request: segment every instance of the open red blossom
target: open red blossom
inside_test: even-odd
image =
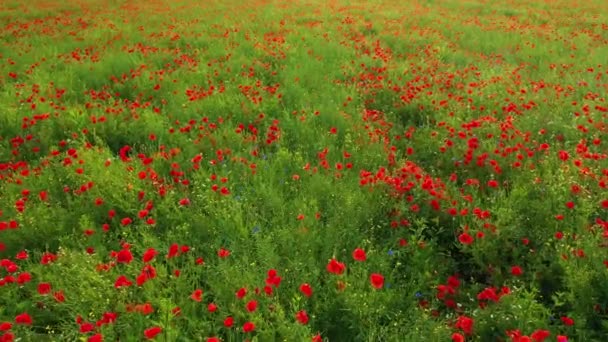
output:
[[[100,320],[97,321],[96,325],[98,326],[102,326],[106,324],[110,324],[115,322],[117,320],[118,316],[118,314],[113,312],[105,312]]]
[[[460,285],[460,281],[457,276],[453,275],[448,277],[447,282],[448,285],[453,288],[458,288]]]
[[[39,283],[38,286],[37,290],[40,295],[48,295],[51,291],[51,284],[49,283]]]
[[[253,332],[255,329],[255,324],[251,322],[246,322],[243,326],[243,332],[246,333]]]
[[[296,318],[299,323],[305,325],[309,322],[309,317],[306,311],[305,310],[301,310],[296,313]]]
[[[561,319],[562,323],[567,326],[571,326],[574,325],[574,320],[571,318],[566,316],[562,316]]]
[[[376,273],[372,273],[370,276],[370,282],[373,287],[377,289],[381,289],[384,285],[384,276],[383,276],[380,274]]]
[[[226,249],[222,248],[220,248],[220,250],[218,252],[218,256],[221,258],[225,258],[229,256],[230,255],[230,251]]]
[[[151,261],[158,253],[154,248],[148,248],[144,254],[142,260],[146,263]]]
[[[153,339],[159,334],[162,332],[162,328],[158,326],[154,326],[154,327],[149,328],[144,331],[144,335],[146,339]]]
[[[274,292],[273,287],[272,287],[268,285],[264,286],[264,289],[263,289],[266,294],[266,295],[271,296],[272,296],[273,292]]]
[[[15,336],[12,332],[8,332],[0,336],[0,341],[5,342],[12,342],[15,340]]]
[[[481,301],[489,301],[498,302],[500,299],[501,294],[496,293],[497,289],[493,287],[488,287],[483,290],[477,295],[477,299]]]
[[[508,330],[506,331],[506,335],[513,341],[519,341],[523,338],[525,337],[526,338],[528,342],[530,341],[528,337],[526,336],[522,336],[521,331],[517,329],[515,330]]]
[[[455,325],[456,328],[460,329],[467,335],[471,335],[473,330],[474,321],[472,318],[465,316],[459,316]]]
[[[233,326],[234,322],[234,318],[229,316],[224,320],[223,325],[227,328],[229,328]]]
[[[273,286],[278,288],[279,287],[282,280],[283,279],[279,276],[277,271],[273,269],[272,269],[268,271],[268,276],[266,280],[266,284],[269,286],[273,285]]]
[[[474,240],[473,237],[466,232],[460,234],[458,238],[461,243],[467,245],[468,245],[472,244]]]
[[[17,283],[21,285],[22,285],[31,281],[32,278],[30,273],[28,272],[21,272],[17,277]]]
[[[245,288],[241,288],[236,292],[236,296],[239,300],[240,299],[244,298],[247,293],[247,290]]]
[[[334,258],[332,258],[327,265],[326,268],[328,272],[334,274],[339,275],[343,273],[344,273],[346,267],[345,267],[344,263],[342,263],[338,261]]]
[[[190,298],[195,301],[197,302],[201,302],[202,300],[203,291],[201,289],[197,289],[191,294]]]
[[[8,322],[1,322],[0,325],[0,331],[6,331],[11,329],[12,327],[12,323]]]
[[[246,305],[246,309],[248,312],[252,312],[256,311],[258,304],[259,303],[255,300],[250,300]]]
[[[114,287],[118,289],[119,288],[124,287],[128,287],[132,285],[133,283],[127,279],[127,277],[123,275],[120,275],[115,282]]]
[[[169,248],[166,258],[173,258],[179,255],[179,246],[177,243],[173,243]]]
[[[156,276],[156,270],[152,265],[148,264],[143,267],[141,272],[136,279],[136,282],[138,286],[142,286],[143,284],[149,280],[154,279]]]
[[[102,342],[103,340],[103,335],[99,333],[92,335],[88,338],[87,342]]]
[[[31,316],[27,313],[23,313],[21,314],[20,314],[15,317],[15,321],[17,324],[24,325],[30,325],[32,324],[32,320]]]
[[[144,303],[146,304],[137,305],[134,310],[144,315],[148,315],[153,313],[154,311],[154,310],[153,306],[149,303]]]
[[[353,252],[352,255],[354,260],[362,262],[366,260],[366,255],[365,251],[360,248],[356,248]]]
[[[15,258],[18,260],[27,260],[28,258],[29,257],[27,252],[25,251],[21,251],[17,253]]]
[[[216,311],[217,311],[218,308],[216,304],[212,303],[209,303],[207,307],[207,310],[212,313]]]
[[[530,335],[530,338],[536,342],[542,342],[546,339],[550,337],[551,333],[547,330],[540,329],[535,331]]]
[[[511,269],[511,274],[514,276],[521,276],[523,273],[523,271],[521,267],[519,266],[512,266]]]
[[[124,249],[117,253],[117,254],[116,258],[118,263],[124,263],[128,264],[129,263],[133,260],[133,256],[130,250],[128,249]]]
[[[216,337],[211,337],[207,338],[206,342],[220,342],[220,339]]]
[[[126,226],[131,224],[132,223],[132,219],[128,217],[121,219],[121,225]]]
[[[80,330],[79,328],[80,333],[84,334],[94,330],[94,328],[95,328],[93,324],[88,322],[86,322],[81,324],[80,325]]]
[[[310,284],[306,283],[305,283],[300,286],[300,291],[304,296],[308,297],[312,296],[312,288]]]
[[[451,338],[453,342],[463,342],[465,341],[465,337],[462,334],[458,333],[453,333]]]

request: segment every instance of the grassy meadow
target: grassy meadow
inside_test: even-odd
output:
[[[307,1],[165,0],[0,0],[0,341],[373,341],[514,341],[606,341],[608,329],[608,1],[440,0],[311,0]]]

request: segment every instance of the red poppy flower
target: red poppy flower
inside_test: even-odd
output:
[[[226,249],[222,248],[218,251],[218,256],[221,258],[225,258],[229,256],[230,255],[230,251]]]
[[[236,296],[238,299],[242,299],[247,294],[247,290],[245,288],[241,288],[236,292]]]
[[[246,322],[243,326],[243,332],[246,333],[253,332],[255,330],[255,326],[254,323],[250,322]]]
[[[300,286],[300,290],[303,295],[307,297],[310,297],[312,294],[312,287],[307,283],[305,283]]]
[[[128,249],[124,249],[117,253],[117,254],[116,258],[118,263],[129,263],[133,260],[133,256],[130,250]]]
[[[530,336],[532,340],[533,340],[536,342],[542,342],[546,339],[550,337],[551,333],[547,330],[540,329],[535,331],[530,335]]]
[[[20,273],[17,277],[17,283],[21,285],[25,284],[30,282],[32,278],[30,273],[28,272],[22,272],[24,273]]]
[[[472,318],[465,316],[459,316],[455,325],[455,327],[460,329],[467,335],[471,335],[473,329],[474,321]]]
[[[15,317],[15,321],[17,324],[26,325],[31,325],[32,323],[32,319],[28,313],[24,313],[20,314]]]
[[[201,289],[197,289],[191,294],[190,298],[195,301],[199,302],[203,301],[202,300],[203,291]]]
[[[523,271],[521,267],[519,266],[512,266],[511,269],[511,274],[514,276],[521,276],[523,273]]]
[[[38,283],[38,288],[37,290],[40,295],[48,295],[51,291],[51,284],[49,283],[40,283],[39,285]]]
[[[296,313],[296,318],[299,323],[305,325],[307,324],[309,320],[309,316],[308,316],[306,311],[302,310]]]
[[[227,328],[229,328],[233,326],[234,322],[234,318],[232,317],[228,317],[224,320],[223,325]]]
[[[458,333],[453,333],[452,336],[452,341],[455,342],[464,342],[465,340],[464,336],[462,334]]]
[[[149,262],[159,253],[153,248],[148,248],[144,254],[143,253],[143,258],[142,258],[145,263]]]
[[[122,275],[120,275],[115,282],[114,287],[118,289],[119,288],[124,287],[128,287],[132,285],[133,283],[126,278],[126,276]]]
[[[99,333],[93,335],[88,338],[87,342],[102,342],[103,340],[103,335]]]
[[[256,311],[258,305],[257,301],[253,300],[251,300],[246,304],[246,308],[248,312],[252,312]]]
[[[15,258],[18,260],[27,260],[28,258],[29,257],[27,252],[25,251],[21,251],[17,253]]]
[[[345,272],[345,267],[344,263],[339,262],[334,258],[330,260],[330,261],[327,265],[327,271],[334,274],[339,275]]]
[[[0,341],[2,341],[11,342],[15,340],[15,336],[12,332],[8,332],[0,336]]]
[[[365,251],[360,248],[356,248],[353,252],[352,255],[354,260],[359,261],[361,262],[366,261],[366,255]]]
[[[154,327],[149,328],[144,331],[144,335],[146,339],[153,339],[159,334],[162,332],[162,328],[158,326],[154,326]]]
[[[87,322],[80,324],[80,330],[79,328],[80,333],[84,334],[94,330],[94,325],[91,323]]]
[[[177,243],[173,243],[169,248],[167,255],[167,258],[172,258],[176,257],[179,253],[179,246]]]
[[[473,238],[472,236],[465,232],[459,235],[459,240],[462,244],[469,245],[473,243]]]
[[[561,321],[562,321],[564,325],[569,326],[575,325],[574,324],[574,320],[571,318],[566,316],[562,316],[564,317],[561,317]]]
[[[381,289],[384,285],[384,277],[380,274],[376,273],[372,273],[370,276],[370,282],[373,287],[377,289]]]

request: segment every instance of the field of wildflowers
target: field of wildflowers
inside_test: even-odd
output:
[[[0,341],[515,341],[607,341],[608,323],[608,2],[601,0],[526,1],[522,0],[330,0],[288,1],[186,0],[0,0]]]

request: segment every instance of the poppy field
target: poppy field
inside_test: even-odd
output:
[[[332,0],[328,1],[228,0],[98,0],[32,1],[0,0],[0,341],[539,341],[605,341],[608,331],[608,5],[606,1],[440,0]]]

